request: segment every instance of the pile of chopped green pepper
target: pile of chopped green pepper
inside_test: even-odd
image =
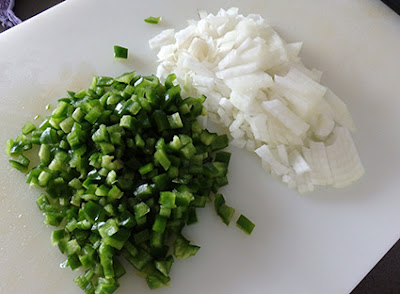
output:
[[[22,129],[22,134],[15,139],[7,142],[7,154],[12,157],[9,164],[24,172],[28,172],[27,181],[31,186],[46,190],[35,201],[44,215],[44,224],[59,227],[52,233],[51,242],[68,257],[63,265],[75,269],[83,267],[86,272],[75,279],[76,284],[87,293],[113,293],[119,285],[117,280],[126,272],[119,259],[124,258],[145,276],[150,288],[157,288],[169,284],[169,272],[175,257],[182,260],[197,253],[199,247],[191,244],[182,234],[183,227],[197,222],[196,209],[205,205],[221,186],[228,184],[227,173],[231,153],[220,151],[228,145],[228,137],[207,131],[198,124],[197,117],[207,113],[203,105],[205,97],[183,99],[180,94],[181,90],[172,74],[162,85],[156,76],[144,77],[131,72],[116,78],[99,76],[94,78],[89,89],[78,92],[68,92],[68,97],[60,99],[54,111],[37,127],[29,121]],[[226,205],[221,194],[216,194],[215,208],[227,225],[234,211]],[[24,152],[36,145],[40,147],[38,153],[40,164],[29,169],[30,161]]]

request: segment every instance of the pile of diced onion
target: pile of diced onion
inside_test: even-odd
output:
[[[159,65],[156,74],[163,80],[171,73],[175,73],[184,93],[189,96],[207,95],[205,105],[209,113],[208,118],[229,134],[233,145],[256,153],[261,159],[264,169],[301,193],[313,191],[315,185],[339,187],[344,187],[358,180],[363,175],[364,170],[350,132],[355,130],[352,118],[345,104],[330,90],[320,84],[321,71],[305,68],[298,55],[303,43],[286,43],[260,15],[253,14],[246,16],[241,15],[236,7],[226,10],[221,9],[216,15],[200,12],[200,21],[190,20],[187,27],[177,32],[172,29],[165,30],[150,40],[149,44],[152,49],[158,50]]]

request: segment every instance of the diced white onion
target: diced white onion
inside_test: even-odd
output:
[[[171,73],[175,73],[182,90],[182,95],[193,96],[204,94],[207,98],[204,104],[209,114],[201,120],[202,127],[206,125],[208,120],[220,126],[231,138],[231,144],[239,148],[244,148],[259,155],[264,169],[279,178],[291,188],[295,188],[301,193],[313,191],[315,185],[328,185],[336,187],[342,187],[352,183],[361,177],[364,170],[349,130],[354,131],[354,123],[346,104],[330,90],[320,84],[322,71],[307,68],[301,61],[299,55],[303,42],[286,43],[270,25],[259,15],[253,14],[246,16],[239,14],[238,8],[231,8],[227,10],[220,9],[217,14],[208,14],[204,11],[199,12],[200,21],[190,20],[187,27],[175,33],[173,29],[164,31],[149,41],[150,47],[158,50],[159,65],[156,73],[163,81]]]

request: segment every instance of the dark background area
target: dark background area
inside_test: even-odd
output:
[[[400,240],[393,247],[362,281],[350,294],[400,294]],[[64,0],[16,0],[14,11],[17,17],[18,17],[23,21],[63,1]],[[400,0],[381,0],[385,3],[400,15]],[[0,26],[0,33],[5,29]]]

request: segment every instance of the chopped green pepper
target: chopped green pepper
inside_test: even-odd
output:
[[[255,226],[255,224],[248,219],[248,218],[241,214],[236,223],[237,227],[238,227],[242,230],[247,234],[250,235],[252,232]]]
[[[179,259],[185,259],[191,256],[196,254],[200,247],[195,245],[191,245],[189,241],[186,239],[180,234],[177,237],[174,244],[174,255]]]
[[[119,285],[117,280],[126,272],[119,259],[124,257],[144,275],[151,289],[167,285],[170,281],[169,272],[174,259],[168,252],[171,248],[176,258],[182,259],[196,254],[200,247],[193,245],[181,235],[184,225],[197,222],[196,208],[203,207],[219,187],[226,184],[230,153],[219,151],[214,156],[214,150],[220,150],[228,145],[228,136],[215,134],[201,128],[197,121],[198,116],[205,113],[203,104],[205,97],[195,98],[182,98],[174,75],[169,76],[163,85],[155,76],[140,76],[131,71],[116,78],[102,76],[94,77],[88,89],[76,92],[68,92],[67,98],[60,99],[56,108],[38,127],[29,122],[22,129],[22,134],[15,139],[7,140],[6,153],[11,157],[10,165],[22,171],[28,171],[27,181],[30,185],[46,190],[36,200],[38,208],[44,213],[44,224],[59,227],[51,235],[51,244],[57,246],[67,258],[63,265],[73,268],[85,267],[85,273],[74,280],[86,293],[113,293]],[[217,194],[215,204],[218,213],[226,224],[232,216],[232,211]],[[26,152],[38,144],[39,165],[30,169],[30,161]],[[128,49],[114,45],[115,58],[128,58]]]
[[[146,18],[144,21],[148,23],[155,24],[157,24],[161,22],[162,18],[160,17],[151,17],[153,16]]]
[[[114,57],[117,58],[127,59],[128,57],[128,49],[124,47],[116,45],[114,45]]]
[[[214,203],[215,209],[217,213],[221,218],[223,222],[228,226],[235,212],[235,209],[226,205],[225,202],[225,200],[222,194],[216,194],[215,197]]]

